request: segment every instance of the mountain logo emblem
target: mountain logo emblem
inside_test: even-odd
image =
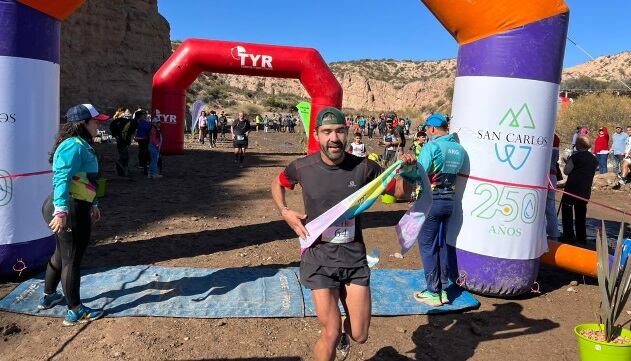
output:
[[[511,106],[500,120],[499,125],[503,125],[509,119],[509,127],[515,128],[532,129],[536,128],[533,118],[527,103],[524,103],[516,113]]]

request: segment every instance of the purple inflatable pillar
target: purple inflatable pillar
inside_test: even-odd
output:
[[[51,191],[52,183],[48,156],[59,124],[60,21],[13,0],[0,0],[0,148],[0,245],[0,278],[14,278],[25,265],[29,271],[43,268],[54,249],[54,239],[41,214],[42,203]]]
[[[467,169],[458,180],[459,198],[456,209],[448,227],[448,243],[455,247],[460,276],[467,289],[483,294],[498,296],[518,295],[530,291],[538,272],[540,256],[546,251],[545,210],[547,180],[556,114],[556,107],[569,15],[567,12],[462,45],[459,50],[452,115],[451,130],[456,133],[468,153]]]

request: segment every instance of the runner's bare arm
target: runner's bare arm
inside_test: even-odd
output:
[[[281,215],[286,222],[300,238],[305,239],[308,237],[308,232],[302,222],[306,218],[306,214],[299,213],[290,209],[286,206],[285,193],[285,188],[281,184],[278,178],[276,178],[272,181],[271,188],[272,198]]]
[[[397,176],[395,179],[396,183],[394,188],[386,191],[385,193],[393,196],[399,199],[404,199],[410,196],[410,195],[415,189],[415,184],[407,181],[401,176]],[[400,158],[406,165],[411,165],[416,163],[416,157],[409,154],[403,154]]]
[[[409,199],[410,194],[415,190],[415,184],[411,183],[407,181],[403,178],[398,175],[395,179],[395,187],[391,189],[387,189],[384,193],[395,197],[398,199]]]

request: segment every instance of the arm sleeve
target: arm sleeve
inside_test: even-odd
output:
[[[423,167],[426,171],[428,174],[432,171],[431,164],[432,166],[433,150],[434,146],[430,143],[429,143],[422,148],[420,153],[418,157],[418,163],[423,166]]]
[[[297,173],[296,162],[294,161],[287,166],[279,175],[279,182],[283,187],[294,190],[295,185],[299,183],[299,179]]]
[[[367,168],[368,166],[366,177],[367,177],[366,182],[366,184],[375,179],[381,174],[382,170],[380,166],[375,162],[371,160],[367,159]]]
[[[572,158],[569,158],[564,167],[563,172],[564,174],[568,175],[572,172],[573,168],[574,167]]]
[[[79,171],[81,164],[81,159],[80,148],[74,143],[67,143],[60,146],[55,153],[53,164],[53,203],[55,207],[55,213],[68,212],[70,199],[70,185],[72,181],[72,177]]]

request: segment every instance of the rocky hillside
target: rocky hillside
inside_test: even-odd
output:
[[[69,106],[79,103],[90,102],[108,111],[120,105],[150,107],[152,75],[171,54],[169,23],[158,13],[157,0],[109,0],[107,1],[88,1],[62,25],[61,66],[61,109],[63,113]]]
[[[344,90],[344,108],[367,111],[385,111],[394,109],[403,113],[434,110],[438,109],[444,111],[448,110],[453,90],[453,80],[455,72],[455,59],[438,61],[419,61],[367,60],[331,63],[330,67],[340,82]],[[238,76],[218,74],[203,74],[189,89],[189,101],[201,99],[208,103],[224,107],[243,106],[243,104],[256,104],[263,108],[291,108],[301,99],[308,99],[307,95],[299,81],[282,79]]]
[[[331,63],[330,67],[340,82],[344,90],[344,107],[352,110],[375,112],[394,110],[404,113],[422,113],[432,111],[450,111],[456,65],[455,59],[437,61],[363,60]],[[189,100],[201,99],[211,104],[221,107],[249,106],[256,110],[277,108],[291,108],[300,99],[307,99],[307,94],[297,80],[292,80],[224,75],[202,75],[189,90]],[[624,52],[616,55],[599,57],[595,60],[563,70],[563,86],[567,85],[571,89],[580,88],[607,89],[618,88],[622,85],[616,79],[628,81],[631,76],[631,52]]]
[[[610,81],[618,79],[631,79],[631,52],[628,51],[617,54],[598,57],[594,61],[590,61],[564,70],[563,75],[564,80],[574,79],[582,77],[587,77],[601,81]]]

